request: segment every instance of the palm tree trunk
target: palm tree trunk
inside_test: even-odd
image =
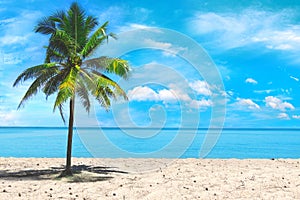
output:
[[[66,166],[65,170],[63,174],[64,176],[68,176],[72,175],[71,165],[72,149],[73,130],[74,118],[74,106],[75,102],[73,97],[70,101],[70,111],[69,120],[68,133],[68,137],[66,159]]]

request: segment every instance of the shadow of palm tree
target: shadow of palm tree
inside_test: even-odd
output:
[[[103,181],[107,180],[112,179],[114,174],[126,174],[129,172],[122,171],[115,168],[109,167],[94,166],[84,165],[72,165],[73,176],[67,177],[67,182],[88,182]],[[29,180],[27,179],[34,180],[50,180],[52,179],[59,180],[63,178],[58,177],[65,168],[63,167],[52,167],[49,169],[41,169],[33,170],[29,169],[16,171],[0,170],[0,179],[17,180]]]

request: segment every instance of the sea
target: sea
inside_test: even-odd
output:
[[[100,128],[75,128],[73,138],[72,157],[79,157],[125,158],[212,158],[219,158],[223,159],[230,158],[244,159],[253,158],[264,159],[281,158],[300,158],[300,129],[191,129],[169,128],[158,129],[154,128]],[[64,127],[0,127],[0,157],[31,157],[62,158],[66,156],[67,133],[69,131]]]

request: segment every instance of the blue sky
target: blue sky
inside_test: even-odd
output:
[[[157,2],[149,1],[108,1],[86,0],[80,2],[87,12],[98,17],[100,23],[110,21],[110,30],[121,38],[98,50],[111,55],[117,55],[129,61],[133,69],[129,80],[120,82],[128,93],[129,101],[115,103],[109,113],[96,106],[90,116],[79,116],[77,123],[81,125],[95,125],[95,119],[102,126],[138,126],[142,127],[153,126],[176,127],[180,126],[195,127],[208,127],[216,117],[220,117],[219,126],[224,122],[224,127],[299,127],[300,123],[300,25],[300,2],[290,0],[282,1],[223,1],[178,0]],[[43,46],[47,44],[47,37],[33,32],[34,26],[40,18],[57,10],[67,9],[72,1],[62,1],[22,0],[16,1],[0,0],[0,126],[64,126],[58,113],[52,113],[53,97],[46,101],[43,95],[39,94],[26,103],[25,107],[16,111],[17,105],[30,83],[26,83],[16,88],[12,87],[13,81],[25,68],[42,63],[45,53]],[[210,57],[218,72],[213,74],[222,80],[222,84],[216,86],[207,76],[207,72],[199,73],[189,61],[179,55],[182,52],[188,51],[192,48],[181,43],[177,37],[154,38],[135,38],[124,43],[121,37],[127,38],[128,32],[146,28],[167,29],[198,43]],[[219,102],[214,99],[217,94],[222,94],[226,104],[226,115],[215,116],[213,113]],[[132,50],[118,54],[116,48]],[[135,44],[146,48],[133,48]]]

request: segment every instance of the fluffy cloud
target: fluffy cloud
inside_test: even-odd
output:
[[[197,94],[203,95],[206,96],[211,96],[212,92],[210,91],[208,83],[204,81],[197,80],[197,81],[190,83],[189,84],[189,85],[193,90],[197,92]]]
[[[269,96],[265,98],[266,106],[269,107],[273,108],[273,109],[282,111],[286,111],[286,109],[294,110],[296,108],[293,105],[287,102],[284,102],[280,99],[276,97],[270,96]]]
[[[255,80],[251,78],[247,78],[245,81],[246,83],[257,84],[259,83]]]
[[[151,87],[143,86],[138,86],[128,91],[128,94],[129,100],[134,101],[163,101],[164,103],[168,103],[178,101],[182,101],[189,102],[189,105],[194,108],[198,108],[202,106],[211,106],[212,104],[213,103],[209,100],[192,100],[190,96],[185,92],[181,90],[178,88],[176,88],[174,84],[170,84],[170,89],[166,89],[158,90],[157,92],[150,88]],[[197,94],[199,94],[205,96],[211,96],[212,93],[209,88],[208,84],[204,81],[199,80],[188,84]]]
[[[277,118],[279,119],[288,120],[291,118],[287,115],[289,114],[283,113],[279,113],[281,114],[278,114]]]
[[[134,89],[128,91],[128,96],[129,100],[134,101],[148,101],[146,100],[152,101],[156,101],[160,100],[159,96],[158,95],[155,91],[148,87],[144,86],[140,86],[133,88]]]
[[[178,100],[186,101],[190,101],[191,100],[189,96],[181,91],[180,90],[172,89],[164,89],[160,90],[157,92],[150,88],[146,86],[140,86],[133,88],[134,89],[128,91],[128,96],[129,100],[134,101],[162,101],[165,103],[174,102]]]
[[[237,105],[243,107],[245,107],[251,110],[255,110],[260,109],[260,106],[252,101],[251,99],[247,99],[237,98],[236,106]]]
[[[293,115],[292,118],[295,119],[300,119],[300,115]]]
[[[192,99],[189,95],[182,91],[178,89],[174,88],[168,89],[164,89],[157,91],[157,92],[150,88],[146,86],[138,86],[128,91],[128,97],[130,101],[161,101],[165,104],[174,102],[178,101],[182,101],[184,102],[191,108],[199,109],[200,108],[205,108],[209,107],[213,105],[212,101],[209,99],[204,99],[198,100]]]
[[[163,90],[158,91],[158,95],[159,99],[165,102],[171,102],[176,101],[176,96],[177,96],[175,92],[172,90],[163,89]]]

